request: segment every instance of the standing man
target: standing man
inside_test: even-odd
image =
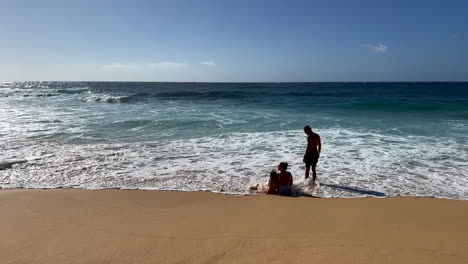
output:
[[[313,183],[315,183],[316,177],[316,165],[318,161],[321,149],[321,140],[319,135],[313,132],[310,126],[305,126],[304,129],[305,134],[307,134],[307,147],[304,156],[303,160],[306,165],[305,178],[306,180],[309,176],[310,167],[312,167],[313,177]]]

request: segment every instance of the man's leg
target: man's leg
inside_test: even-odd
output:
[[[316,166],[314,165],[312,165],[313,179],[313,183],[315,183],[316,179],[316,175],[317,177],[316,172]]]
[[[310,166],[309,164],[306,164],[305,177],[305,179],[308,179],[309,176]]]

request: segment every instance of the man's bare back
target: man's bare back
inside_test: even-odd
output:
[[[306,153],[320,153],[320,147],[321,147],[320,137],[319,135],[313,132],[311,132],[311,133],[307,138],[307,144]]]

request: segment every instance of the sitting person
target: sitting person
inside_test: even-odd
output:
[[[278,193],[279,181],[279,176],[277,172],[273,170],[270,174],[270,178],[268,182],[268,188],[266,192],[266,194],[276,194]]]
[[[291,190],[293,182],[293,178],[291,173],[287,170],[288,166],[288,162],[281,162],[278,166],[278,170],[280,171],[279,176],[279,180],[278,193],[281,195],[287,196],[291,195]]]

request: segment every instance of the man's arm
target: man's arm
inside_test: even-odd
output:
[[[320,154],[321,150],[321,141],[320,136],[316,135],[318,136],[318,147],[317,145],[318,149],[318,154]]]

